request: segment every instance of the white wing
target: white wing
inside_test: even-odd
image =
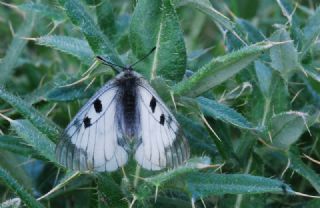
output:
[[[124,165],[128,159],[128,155],[124,147],[119,145],[120,136],[121,136],[118,130],[116,119],[116,109],[117,101],[116,97],[118,88],[113,82],[107,84],[98,91],[86,104],[78,113],[68,126],[65,131],[56,149],[56,155],[61,164],[71,169],[76,170],[113,171]]]
[[[171,112],[168,109],[160,98],[152,88],[145,80],[141,79],[141,82],[138,86],[138,94],[139,96],[138,101],[140,117],[141,138],[136,149],[135,158],[136,160],[143,168],[151,170],[159,170],[166,167],[176,167],[184,162],[189,158],[189,147],[187,141],[183,135],[178,123]]]

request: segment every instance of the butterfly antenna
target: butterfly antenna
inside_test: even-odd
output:
[[[145,59],[157,48],[155,47],[153,47],[145,56],[131,65],[129,66],[132,67]]]
[[[102,64],[109,66],[115,70],[119,72],[122,72],[118,69],[114,67],[118,67],[122,69],[126,68],[125,67],[120,65],[115,64],[107,60],[101,56],[97,56],[96,58],[102,62]]]

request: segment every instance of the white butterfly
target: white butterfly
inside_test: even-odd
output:
[[[130,157],[133,156],[139,165],[148,170],[158,170],[168,167],[176,167],[184,162],[189,158],[189,147],[187,142],[177,121],[161,99],[144,78],[130,67],[125,67],[121,73],[102,87],[81,109],[67,127],[56,149],[56,154],[60,163],[68,168],[75,170],[114,171],[125,165]]]

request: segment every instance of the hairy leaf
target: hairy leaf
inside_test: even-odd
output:
[[[10,175],[7,171],[0,167],[0,180],[4,182],[7,186],[19,196],[28,207],[39,208],[43,208],[44,206],[40,203],[30,194]]]
[[[206,116],[211,116],[217,119],[224,121],[241,128],[248,129],[252,129],[254,128],[252,124],[244,117],[233,109],[229,107],[219,103],[213,100],[203,97],[200,97],[197,99],[201,109]]]
[[[271,193],[284,194],[289,193],[293,193],[293,190],[287,185],[281,181],[273,179],[257,176],[246,174],[226,174],[204,173],[195,173],[193,174],[189,174],[187,178],[187,189],[194,198],[200,198],[212,195],[233,194],[248,194]]]
[[[265,42],[260,42],[262,43],[255,44],[221,57],[215,58],[201,68],[196,72],[188,79],[182,81],[175,85],[173,89],[176,94],[181,95],[185,95],[189,96],[194,97],[198,96],[212,88],[217,85],[220,84],[233,76],[239,72],[247,66],[253,61],[258,58],[261,53],[266,50],[278,44],[275,43]]]
[[[96,55],[106,56],[112,61],[118,64],[123,64],[117,52],[114,48],[110,41],[98,27],[83,6],[80,1],[72,0],[59,0],[60,4],[64,7],[68,16],[73,23],[74,24],[79,27],[81,31],[86,38],[89,44]]]
[[[292,42],[287,42],[287,43],[279,45],[276,46],[270,49],[270,55],[272,62],[271,61],[271,66],[275,69],[279,71],[285,80],[288,80],[294,71],[295,72],[298,68],[299,70],[298,53]],[[290,37],[288,32],[283,29],[279,29],[281,30],[277,30],[272,36],[271,39],[274,41],[282,42],[287,41],[291,41]]]
[[[13,73],[15,66],[16,66],[18,57],[20,56],[27,42],[27,41],[21,38],[22,37],[29,37],[31,34],[35,20],[36,19],[34,14],[28,14],[25,18],[25,19],[21,24],[12,41],[6,53],[5,57],[1,60],[0,65],[1,73],[0,80],[0,84],[3,84],[7,82],[10,78]]]
[[[133,15],[130,27],[130,39],[132,51],[137,58],[141,58],[147,54],[153,47],[156,47],[150,66],[151,67],[145,67],[141,72],[149,79],[153,79],[157,76],[161,76],[168,79],[177,81],[182,79],[185,72],[186,62],[186,51],[182,34],[175,10],[172,5],[170,0],[154,1],[144,0],[140,0],[137,4]]]
[[[41,131],[46,134],[47,134],[50,139],[57,142],[57,138],[61,135],[62,130],[54,123],[48,119],[34,108],[27,103],[22,99],[18,97],[13,95],[2,88],[0,86],[0,98],[4,100],[14,107],[14,108],[33,124],[36,127]]]
[[[33,149],[37,151],[41,155],[45,158],[49,160],[50,162],[54,162],[57,166],[58,164],[57,160],[56,162],[55,153],[55,144],[51,141],[50,141],[48,137],[42,133],[37,129],[27,120],[14,120],[10,121],[12,127],[20,137],[22,137],[27,143],[33,147]]]
[[[43,36],[36,39],[36,43],[40,45],[48,46],[60,51],[71,55],[77,58],[83,63],[89,66],[93,63],[94,59],[94,55],[90,47],[86,41],[76,38],[64,36]]]
[[[319,194],[320,192],[320,178],[318,174],[312,169],[308,166],[301,160],[299,152],[297,148],[293,147],[294,148],[291,148],[289,152],[290,166],[291,168],[303,177],[310,182],[311,185],[316,189]]]

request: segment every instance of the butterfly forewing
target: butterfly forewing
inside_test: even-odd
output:
[[[78,113],[65,130],[61,140],[57,146],[56,152],[58,160],[68,168],[76,170],[113,171],[124,165],[128,160],[129,155],[133,155],[136,160],[143,168],[151,170],[158,170],[168,167],[175,167],[183,163],[189,156],[189,148],[186,140],[178,123],[173,115],[150,85],[137,73],[130,70],[125,70],[114,79],[108,83],[95,94]]]
[[[128,155],[123,146],[118,145],[119,133],[116,121],[115,123],[116,113],[117,97],[118,87],[114,81],[111,81],[96,93],[78,113],[65,130],[56,150],[56,154],[59,161],[65,166],[71,169],[78,170],[114,171],[125,164],[128,159]]]

